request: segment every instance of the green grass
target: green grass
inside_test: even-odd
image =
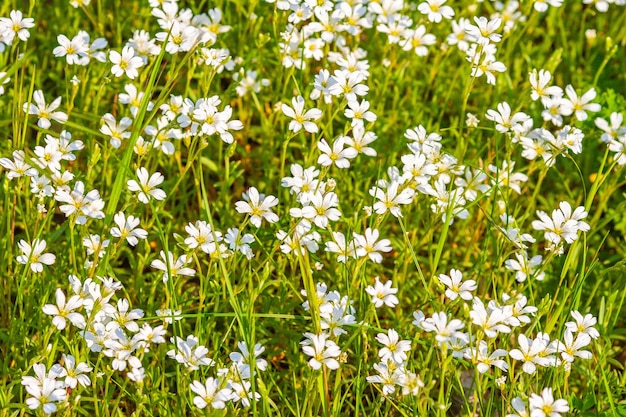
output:
[[[320,16],[288,26],[289,13],[266,1],[179,1],[183,17],[197,16],[217,7],[229,28],[209,41],[172,54],[166,45],[178,35],[160,28],[148,1],[99,0],[75,9],[65,0],[1,3],[0,17],[18,10],[35,21],[26,42],[15,37],[0,55],[0,134],[0,218],[0,416],[44,415],[31,398],[42,386],[29,379],[41,363],[48,372],[68,354],[88,367],[89,386],[65,387],[65,377],[56,377],[56,415],[125,416],[249,415],[260,416],[505,416],[515,412],[511,402],[535,406],[545,388],[567,403],[570,416],[626,416],[626,362],[624,174],[616,149],[626,142],[626,127],[616,133],[609,148],[595,119],[626,112],[626,13],[615,3],[605,12],[573,0],[539,14],[530,2],[521,4],[509,30],[499,26],[495,57],[507,70],[495,73],[495,85],[473,72],[464,52],[445,40],[452,31],[451,21],[431,22],[409,0],[396,12],[409,17],[411,30],[421,25],[436,38],[424,57],[387,41],[370,3],[367,15],[374,23],[355,34],[343,32],[345,46],[370,74],[361,81],[370,90],[357,100],[367,100],[376,120],[363,125],[378,138],[369,144],[377,156],[357,155],[346,169],[322,165],[318,143],[357,134],[345,112],[348,101],[343,97],[310,99],[316,77],[322,68],[337,76],[342,42],[331,41],[320,47],[321,59],[308,58],[302,27]],[[594,87],[601,109],[584,120],[565,114],[562,123],[584,133],[581,153],[555,140],[542,149],[554,155],[553,164],[527,158],[519,136],[537,144],[538,127],[557,135],[561,127],[543,119],[541,100],[531,100],[530,71],[550,70],[552,86],[573,86],[579,96]],[[48,135],[57,139],[64,129],[85,146],[59,162],[61,170],[73,174],[66,186],[84,183],[84,193],[97,189],[104,205],[88,213],[83,225],[76,214],[65,216],[61,186],[39,159]],[[70,323],[60,331],[44,311],[61,288],[68,301],[75,292],[67,278],[71,275],[89,283],[96,308],[81,304],[77,309],[91,333],[119,321],[123,335],[110,336],[102,352],[92,351],[83,331]],[[303,199],[280,184],[295,164],[319,170],[311,192],[336,193],[340,217],[324,224],[301,212]],[[113,76],[109,51],[120,52],[138,30],[164,34],[133,79]],[[562,201],[589,214],[575,228],[561,255],[552,249],[537,222],[539,210],[550,216]],[[574,311],[594,316],[599,336],[581,346],[592,358],[577,358],[566,366],[561,347],[551,353],[547,343],[565,342]],[[53,53],[61,33],[71,39],[82,30],[107,42],[102,63],[94,51],[88,65],[71,65]],[[383,334],[392,328],[412,346],[401,364],[388,364],[404,377],[388,385],[374,383]],[[431,153],[432,139],[421,152],[430,168],[422,179],[399,180],[411,151],[404,133],[419,126],[441,136],[441,149]],[[521,295],[536,309],[521,326],[510,325],[490,338],[490,325],[476,325],[477,302],[496,314],[507,311]],[[349,245],[345,263],[326,246],[341,232],[347,241],[376,229],[392,249],[383,251],[381,263]],[[259,398],[246,403],[226,395],[224,409],[198,408],[191,383],[217,377],[220,389],[226,388]],[[420,311],[429,319],[438,312],[461,322],[468,349],[465,356],[453,349],[455,341],[438,342],[445,334],[416,326]],[[275,223],[239,212],[236,204],[251,187],[280,201],[270,209],[279,218]],[[122,299],[141,312],[135,323],[164,329],[163,343],[131,345],[138,329],[119,320]],[[40,89],[48,105],[58,96],[68,121],[43,128],[27,109]],[[535,340],[545,333],[544,362],[530,375],[515,357],[520,334]],[[485,115],[503,102],[532,121],[516,134],[500,132]],[[157,187],[168,195],[143,204],[128,187],[142,167],[165,178]],[[377,206],[372,187],[386,188],[380,181],[397,182],[408,198],[399,218]],[[45,196],[32,192],[30,177],[10,178],[13,151],[24,151],[25,161],[53,186]],[[283,107],[304,96],[304,110],[320,109],[316,131],[293,131]],[[174,359],[176,336],[184,340],[192,334],[205,349],[206,364],[191,368]],[[342,353],[316,370],[302,342],[322,333]],[[137,218],[147,235],[134,246],[110,234],[119,211]],[[466,298],[449,299],[439,278],[455,269],[477,285]],[[56,259],[34,272],[35,258],[22,263],[19,241],[31,242],[42,239]],[[499,10],[497,3],[464,1],[449,3],[458,18],[490,17]],[[397,287],[397,306],[375,307],[367,290],[378,278]],[[101,129],[105,113],[133,121],[117,149]],[[246,360],[251,379],[231,356],[239,344],[264,346],[258,362]],[[525,253],[541,257],[522,283],[505,263]],[[479,177],[480,191],[458,204],[449,196],[460,195],[466,168]],[[208,122],[231,108],[229,132],[202,130],[201,118]],[[232,227],[250,237],[250,252],[227,249]],[[189,246],[190,226],[205,222],[206,251]],[[133,113],[121,96],[129,83],[144,94]],[[210,48],[227,48],[225,67],[205,63]],[[325,326],[332,307],[347,323],[334,333]],[[248,70],[257,72],[258,88],[238,94]],[[188,108],[215,97],[220,101],[207,116]],[[489,355],[501,351],[484,373],[479,360],[483,343]],[[110,243],[90,255],[83,242],[89,237]],[[304,61],[304,67],[286,65],[284,47],[291,36],[291,59]],[[524,251],[508,227],[532,236]],[[127,375],[131,366],[141,363],[143,379]],[[186,100],[165,120],[174,96]],[[318,283],[326,284],[330,299],[315,295]],[[111,279],[121,287],[113,293],[98,277]],[[280,230],[292,239],[291,251],[276,235]],[[302,215],[311,219],[311,229],[297,229]],[[161,128],[155,146],[146,126]],[[156,148],[168,141],[174,153]],[[191,127],[181,115],[200,123]],[[514,164],[510,177],[502,171]],[[154,144],[138,154],[143,143]],[[527,176],[514,181],[513,172]],[[480,120],[474,126],[468,112]]]

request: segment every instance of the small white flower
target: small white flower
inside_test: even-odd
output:
[[[156,200],[162,200],[166,198],[166,193],[161,189],[155,188],[163,182],[164,178],[162,174],[158,172],[155,173],[150,176],[146,168],[140,167],[136,172],[139,182],[135,180],[128,180],[127,183],[128,189],[133,192],[138,192],[137,199],[144,204],[148,204],[150,199],[153,198]]]
[[[111,71],[115,77],[119,77],[125,74],[130,79],[135,79],[138,75],[137,69],[143,66],[144,62],[141,57],[135,56],[135,52],[132,47],[127,45],[123,49],[121,54],[116,51],[109,51],[109,60],[114,64]]]
[[[266,219],[270,223],[275,223],[280,219],[276,214],[272,212],[271,208],[275,206],[279,203],[278,199],[272,195],[268,196],[259,193],[255,187],[251,187],[248,191],[243,194],[244,201],[240,201],[236,202],[236,210],[240,213],[249,214],[251,223],[258,228],[260,227],[262,219]]]
[[[398,289],[392,287],[392,281],[390,280],[385,282],[384,284],[380,282],[379,277],[375,277],[375,286],[367,286],[366,291],[372,298],[372,302],[377,309],[383,306],[383,304],[389,307],[393,308],[397,305],[399,301],[396,295],[395,295],[398,291]]]
[[[43,253],[46,248],[46,241],[44,240],[35,239],[31,244],[21,239],[18,245],[23,254],[16,257],[18,263],[26,265],[26,264],[30,263],[30,268],[33,272],[38,273],[43,271],[43,264],[50,265],[54,264],[56,259],[55,255],[48,253]]]

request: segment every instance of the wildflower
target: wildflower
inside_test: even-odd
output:
[[[164,309],[162,310],[156,310],[155,313],[157,316],[163,318],[164,322],[170,324],[171,324],[175,321],[180,321],[182,318],[182,310],[178,310],[174,311],[170,309]]]
[[[210,225],[205,221],[197,221],[194,223],[189,223],[185,228],[190,237],[185,238],[184,242],[191,251],[199,247],[204,252],[208,254],[213,253],[216,249],[215,238],[218,242],[222,240],[222,234],[218,231],[213,231]]]
[[[368,146],[371,143],[377,139],[377,135],[372,132],[366,132],[364,127],[358,125],[353,127],[352,132],[352,136],[345,136],[345,144],[348,145],[349,149],[353,149],[356,151],[357,155],[361,153],[368,156],[376,156],[377,154],[376,150]]]
[[[22,239],[18,244],[18,246],[22,252],[22,255],[17,256],[17,262],[25,265],[30,263],[30,268],[33,272],[38,273],[43,271],[43,264],[50,265],[55,264],[56,256],[50,253],[43,253],[46,247],[46,241],[44,240],[36,239],[30,244]]]
[[[374,365],[374,370],[377,371],[378,375],[369,376],[366,378],[367,382],[382,384],[383,386],[382,390],[384,395],[388,395],[395,392],[395,386],[400,384],[403,379],[404,372],[403,368],[399,367],[391,366],[388,363],[382,362]]]
[[[409,29],[405,31],[403,39],[400,44],[405,51],[413,50],[416,55],[422,57],[428,55],[428,46],[435,44],[436,40],[435,36],[426,32],[426,28],[424,25],[420,25],[415,29]]]
[[[516,397],[511,401],[511,405],[516,412],[515,414],[508,414],[504,417],[529,417],[529,414],[527,410],[526,411],[526,406],[522,399],[518,397]]]
[[[56,305],[52,304],[47,304],[43,306],[42,310],[45,314],[53,316],[52,323],[58,330],[63,330],[66,326],[66,320],[68,320],[76,327],[80,329],[84,329],[86,322],[84,316],[73,310],[76,310],[83,306],[83,301],[79,295],[73,295],[66,303],[66,296],[62,289],[58,288],[55,293]]]
[[[370,106],[370,102],[363,100],[359,103],[358,99],[353,101],[348,101],[348,109],[346,109],[344,113],[345,117],[351,119],[351,125],[354,129],[355,126],[363,126],[365,121],[369,122],[373,122],[378,118],[373,112],[369,110]]]
[[[557,7],[557,8],[562,6],[563,0],[535,0],[533,4],[535,10],[540,13],[544,12],[548,10],[548,6]]]
[[[591,337],[586,333],[577,333],[575,338],[573,331],[566,329],[564,333],[564,338],[563,343],[559,343],[557,349],[561,354],[562,359],[566,362],[570,363],[573,362],[575,357],[579,357],[585,359],[592,359],[592,352],[582,349],[591,343]]]
[[[381,263],[383,258],[380,252],[390,252],[392,248],[388,239],[382,239],[378,242],[379,234],[379,230],[367,228],[364,235],[353,233],[355,249],[357,257],[363,257],[368,256],[370,260],[376,263]]]
[[[172,252],[168,252],[167,257],[164,251],[160,251],[160,259],[156,259],[151,262],[150,266],[156,269],[163,271],[163,283],[167,282],[170,276],[182,275],[187,276],[194,276],[196,271],[194,269],[184,266],[189,263],[189,260],[185,254],[179,256],[175,261]]]
[[[322,152],[318,158],[317,163],[323,166],[330,166],[334,164],[339,168],[350,168],[350,163],[349,159],[355,158],[358,154],[356,149],[348,147],[349,148],[344,148],[347,137],[343,136],[339,136],[333,143],[331,148],[325,139],[322,138],[317,145],[318,149]]]
[[[130,46],[126,45],[123,49],[121,54],[116,51],[109,51],[109,60],[114,64],[111,71],[115,77],[119,77],[125,74],[130,79],[135,79],[138,75],[137,69],[143,66],[144,62],[141,57],[135,55],[134,49]]]
[[[378,200],[373,206],[374,211],[378,214],[381,215],[389,211],[394,217],[403,217],[399,205],[407,205],[412,203],[415,195],[415,191],[409,187],[404,188],[401,192],[397,192],[401,184],[393,180],[385,190],[377,187],[374,187],[369,190],[369,193]]]
[[[456,45],[459,50],[463,52],[467,51],[469,48],[469,42],[474,42],[475,38],[467,32],[467,28],[471,25],[470,21],[466,18],[459,18],[459,21],[454,20],[451,22],[452,26],[452,33],[447,36],[446,40],[447,44],[452,46]]]
[[[601,140],[606,143],[610,143],[618,139],[618,137],[626,135],[626,127],[622,126],[623,120],[623,115],[618,112],[613,112],[610,116],[609,122],[602,118],[596,118],[594,122],[597,127],[604,132],[601,137]]]
[[[236,202],[236,210],[240,213],[250,214],[250,222],[259,229],[262,219],[266,219],[270,223],[276,223],[279,219],[277,215],[271,211],[272,207],[276,206],[279,202],[277,198],[271,195],[266,197],[265,195],[259,193],[257,189],[253,187],[243,194],[244,201],[240,201]]]
[[[333,241],[329,241],[325,243],[325,251],[338,254],[337,259],[338,262],[345,263],[348,257],[353,255],[353,246],[352,241],[349,245],[346,241],[345,236],[342,232],[332,232]]]
[[[54,199],[63,204],[59,208],[67,217],[74,215],[74,221],[78,224],[82,225],[86,223],[88,217],[96,219],[101,219],[105,217],[103,210],[105,203],[100,197],[99,191],[94,189],[84,195],[85,187],[83,181],[77,181],[72,190],[61,188],[57,189]]]
[[[473,323],[474,324],[480,327],[488,338],[495,338],[499,332],[506,333],[511,333],[511,328],[504,324],[506,317],[503,311],[499,308],[490,308],[489,310],[485,309],[484,305],[478,297],[474,297],[473,306],[472,310],[470,312],[470,317]]]
[[[509,352],[509,356],[512,358],[523,362],[522,370],[528,374],[534,374],[536,370],[536,365],[545,367],[553,365],[553,361],[548,357],[544,356],[544,353],[547,346],[545,340],[539,337],[535,339],[530,339],[521,333],[518,337],[519,349],[513,349]]]
[[[87,55],[88,49],[88,44],[86,44],[83,37],[78,35],[74,36],[71,40],[63,34],[57,35],[58,46],[53,49],[53,54],[57,57],[65,57],[68,65],[83,65],[84,59]]]
[[[533,394],[530,395],[529,401],[530,417],[560,417],[562,413],[569,412],[569,407],[566,400],[562,399],[554,400],[552,388],[543,388],[541,395]]]
[[[110,144],[115,148],[120,148],[123,139],[127,139],[131,137],[131,132],[126,130],[132,125],[132,119],[127,117],[123,117],[118,124],[115,118],[112,114],[108,113],[101,118],[105,122],[100,128],[100,132],[110,137]]]
[[[114,217],[114,221],[117,226],[110,229],[110,233],[112,236],[121,239],[126,239],[129,245],[133,246],[137,245],[139,239],[147,239],[147,231],[138,227],[140,224],[140,220],[131,215],[131,216],[126,217],[124,212],[118,212]]]
[[[466,359],[472,360],[476,366],[477,370],[481,373],[485,373],[493,366],[497,367],[504,371],[508,371],[508,364],[502,359],[497,359],[507,355],[507,351],[503,349],[496,349],[490,354],[488,350],[488,344],[483,340],[481,340],[478,348],[468,348],[465,354]]]
[[[502,36],[494,32],[501,26],[502,21],[499,17],[489,20],[485,17],[481,16],[482,17],[474,17],[475,25],[468,25],[466,32],[475,39],[475,42],[483,46],[485,46],[493,42],[495,43],[500,42]]]
[[[591,314],[587,314],[583,317],[581,313],[577,311],[571,311],[571,315],[575,320],[575,322],[568,322],[565,324],[566,328],[572,332],[578,332],[587,334],[593,339],[597,339],[600,335],[597,329],[596,330],[593,326],[597,323],[597,319]]]
[[[302,128],[310,133],[315,133],[319,130],[317,125],[313,121],[321,118],[322,114],[321,110],[315,108],[305,111],[304,110],[304,97],[298,96],[292,99],[293,108],[283,103],[282,106],[282,110],[285,115],[293,119],[289,125],[289,129],[295,133],[299,132]]]
[[[332,77],[334,83],[329,88],[329,92],[334,96],[339,96],[343,95],[347,101],[355,101],[357,97],[366,95],[370,88],[361,83],[366,78],[361,72],[350,72],[343,70],[337,70]]]
[[[423,319],[420,314],[414,313],[416,320],[412,323],[428,332],[437,332],[435,338],[441,345],[450,341],[454,337],[461,337],[462,333],[460,331],[465,325],[458,319],[454,319],[449,322],[446,313],[442,312],[433,314],[431,318]]]
[[[91,381],[87,373],[91,372],[94,369],[83,362],[76,364],[76,359],[71,355],[63,354],[62,366],[57,364],[53,367],[58,374],[60,378],[65,378],[64,383],[66,388],[75,389],[79,383],[83,387],[90,386]]]
[[[328,335],[322,334],[317,335],[310,333],[305,333],[304,335],[306,339],[300,343],[303,345],[302,349],[305,354],[312,357],[309,361],[309,366],[315,370],[319,370],[324,364],[328,369],[335,370],[339,368],[339,363],[337,359],[340,356],[341,352],[340,348],[331,340],[327,340]]]
[[[390,359],[397,364],[403,364],[407,359],[407,353],[411,348],[411,342],[407,340],[399,340],[399,334],[393,329],[389,329],[387,333],[377,333],[376,340],[386,347],[380,349],[378,354],[382,362],[387,363]]]
[[[505,267],[511,271],[515,271],[515,275],[517,282],[524,282],[529,277],[533,277],[539,281],[543,280],[545,276],[544,272],[537,273],[543,259],[541,255],[537,255],[529,259],[526,252],[516,252],[514,255],[516,259],[509,259],[505,261]]]
[[[538,73],[536,69],[534,69],[530,74],[530,82],[532,90],[531,95],[531,99],[535,101],[541,98],[542,104],[546,105],[551,97],[561,97],[563,92],[561,88],[557,86],[548,86],[551,79],[551,73],[546,70],[540,69]]]
[[[372,298],[372,302],[377,309],[383,306],[383,304],[391,308],[393,308],[397,305],[399,301],[396,295],[395,295],[398,291],[398,289],[392,287],[392,280],[387,281],[383,284],[380,282],[379,277],[375,277],[375,286],[367,286],[366,291]]]
[[[323,193],[319,190],[311,196],[309,204],[302,208],[294,208],[290,209],[290,215],[297,218],[301,217],[311,221],[321,228],[326,228],[329,221],[338,221],[342,213],[337,209],[338,201],[338,196],[333,192]]]
[[[198,338],[190,334],[185,340],[177,336],[169,340],[176,345],[175,349],[171,349],[166,354],[171,358],[182,364],[191,371],[198,370],[200,366],[212,366],[216,363],[212,359],[205,357],[209,352],[207,348],[201,345],[198,345]]]
[[[188,25],[174,19],[168,32],[160,32],[155,35],[156,40],[163,42],[167,41],[165,48],[166,52],[173,54],[189,51],[196,45],[199,35],[198,29],[192,25]]]
[[[155,188],[163,182],[164,178],[162,174],[158,172],[156,172],[150,176],[148,172],[144,167],[139,167],[136,172],[139,182],[135,180],[128,180],[127,185],[130,192],[138,192],[137,199],[144,204],[148,204],[151,198],[158,200],[164,200],[167,194],[160,188]]]
[[[427,15],[429,21],[432,22],[437,23],[441,22],[442,18],[448,19],[452,19],[454,15],[454,10],[449,6],[443,4],[447,1],[445,0],[427,0],[418,5],[418,10],[423,14]]]
[[[592,100],[596,98],[596,93],[594,88],[591,88],[580,97],[578,97],[576,92],[572,86],[568,85],[565,90],[568,99],[563,98],[561,106],[563,115],[567,116],[574,113],[577,120],[582,121],[586,120],[588,117],[586,111],[595,112],[599,112],[601,108],[600,104],[594,103],[588,103]]]
[[[24,385],[26,390],[31,397],[26,399],[26,405],[32,410],[42,408],[44,414],[50,414],[56,411],[57,407],[56,403],[65,401],[67,398],[67,392],[62,382],[56,380],[57,374],[51,372],[50,376],[45,376],[39,380],[35,380],[35,378],[26,376],[22,377],[22,385]],[[45,365],[36,364],[34,367],[39,366],[43,367],[43,372],[45,373]]]
[[[39,119],[37,123],[38,126],[44,129],[50,128],[51,124],[50,120],[53,120],[61,124],[63,124],[67,122],[68,117],[66,113],[59,111],[54,111],[61,105],[61,97],[57,97],[53,102],[48,105],[46,105],[42,90],[36,90],[33,94],[33,99],[36,103],[24,103],[23,110],[32,115],[37,115]]]
[[[545,230],[544,237],[551,243],[556,246],[560,246],[562,240],[569,244],[573,243],[577,239],[579,230],[585,232],[590,230],[589,226],[585,221],[580,221],[588,215],[583,206],[578,207],[572,212],[571,206],[566,202],[561,202],[558,209],[553,210],[551,219],[544,211],[537,211],[537,214],[540,219],[532,222],[532,225],[535,230]]]
[[[268,364],[266,360],[258,357],[265,351],[265,347],[258,343],[254,345],[254,348],[252,354],[249,350],[246,343],[242,341],[237,343],[238,348],[240,352],[231,352],[229,356],[231,360],[239,365],[239,369],[240,375],[246,375],[250,376],[250,361],[254,359],[255,368],[265,372]]]
[[[30,35],[28,29],[35,27],[34,18],[24,18],[22,12],[18,10],[12,10],[8,18],[4,17],[0,17],[0,34],[2,31],[5,37],[12,39],[16,36],[22,41],[27,41]]]
[[[250,400],[258,401],[262,396],[257,392],[253,392],[251,389],[251,382],[246,380],[247,381],[234,382],[229,385],[232,390],[231,398],[234,404],[240,402],[244,407],[248,407],[251,405]]]
[[[320,306],[320,325],[321,329],[327,331],[334,336],[339,336],[348,332],[341,327],[343,326],[356,324],[356,319],[353,314],[348,313],[354,309],[350,305],[346,305],[342,302],[332,302],[330,303],[324,303],[324,305]]]
[[[501,169],[493,165],[488,165],[488,170],[493,173],[497,174],[497,179],[492,180],[493,185],[497,187],[502,187],[507,186],[517,193],[521,195],[521,188],[520,186],[522,182],[526,182],[528,178],[525,174],[512,172],[516,162],[504,161]]]
[[[522,112],[518,112],[511,116],[511,109],[507,102],[502,102],[497,105],[497,111],[490,109],[487,112],[485,117],[489,120],[496,122],[496,130],[502,133],[510,132],[521,133],[528,130],[527,125],[528,122],[532,123],[532,119],[529,116]]]
[[[190,389],[198,395],[193,398],[193,402],[196,407],[203,409],[208,405],[215,409],[221,409],[225,408],[227,402],[232,399],[232,392],[230,389],[226,388],[219,389],[220,381],[210,376],[203,384],[195,379],[190,385]]]
[[[249,244],[254,242],[254,236],[250,234],[241,234],[238,228],[229,228],[225,236],[224,237],[224,241],[229,247],[232,251],[238,251],[244,255],[245,255],[247,259],[251,259],[254,255],[254,254]]]
[[[0,158],[0,166],[4,167],[8,171],[6,176],[10,179],[18,178],[24,175],[29,176],[34,176],[38,174],[37,170],[25,162],[25,155],[24,151],[20,150],[14,150],[12,156],[13,154],[13,160],[6,158]]]
[[[463,300],[471,300],[472,298],[470,291],[474,291],[477,287],[475,280],[469,280],[462,282],[462,274],[459,270],[451,269],[450,271],[450,275],[440,274],[438,280],[448,287],[445,292],[445,295],[452,300],[456,299],[459,295]]]

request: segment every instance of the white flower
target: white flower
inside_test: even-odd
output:
[[[339,363],[337,360],[341,353],[340,348],[332,341],[327,339],[328,336],[324,334],[317,335],[309,333],[305,333],[304,335],[306,339],[300,343],[303,345],[302,349],[305,354],[312,357],[309,361],[309,365],[315,370],[319,370],[324,365],[331,370],[335,370],[339,368]]]
[[[357,150],[351,147],[345,148],[344,147],[347,137],[343,136],[340,136],[333,142],[332,149],[324,138],[318,142],[317,147],[322,153],[318,158],[317,163],[323,166],[330,166],[334,164],[339,168],[350,168],[350,163],[349,159],[355,158],[358,154]]]
[[[304,218],[311,221],[321,228],[326,228],[329,221],[338,221],[342,213],[336,208],[338,205],[338,196],[333,192],[329,192],[324,194],[319,190],[312,195],[308,205],[302,208],[294,208],[290,209],[290,216],[298,218]]]
[[[172,252],[168,252],[167,257],[164,251],[160,251],[160,259],[156,259],[151,262],[150,266],[164,272],[163,277],[163,282],[167,282],[170,276],[182,275],[187,276],[194,276],[196,271],[193,269],[185,266],[190,262],[186,255],[182,255],[175,260]]]
[[[83,301],[81,297],[77,295],[73,295],[66,303],[66,297],[63,291],[58,287],[55,293],[56,305],[51,304],[47,304],[43,306],[42,310],[45,314],[54,316],[51,323],[59,330],[63,330],[66,326],[66,320],[69,320],[72,324],[80,329],[85,328],[85,318],[79,313],[74,311],[83,306]]]
[[[196,407],[203,409],[208,405],[215,409],[221,409],[225,408],[227,402],[232,399],[232,391],[227,388],[219,389],[220,381],[210,376],[203,384],[195,379],[190,385],[190,389],[198,395],[194,397],[193,402]]]
[[[397,364],[403,364],[407,359],[407,353],[411,348],[411,342],[407,340],[399,340],[399,334],[393,329],[389,329],[387,333],[378,333],[376,337],[377,341],[385,346],[384,348],[380,349],[378,354],[382,362],[387,363],[390,359]]]
[[[285,115],[293,119],[289,125],[289,129],[295,133],[299,132],[302,128],[310,133],[315,133],[319,131],[318,126],[313,122],[322,116],[321,110],[314,108],[304,112],[304,106],[305,102],[303,96],[297,96],[292,99],[293,108],[283,103],[281,108]]]
[[[68,117],[66,113],[59,111],[54,111],[60,106],[62,98],[58,97],[51,103],[47,106],[42,90],[36,90],[33,94],[33,99],[36,103],[24,103],[23,110],[32,115],[37,115],[39,119],[37,123],[38,126],[44,129],[50,128],[51,124],[50,120],[53,120],[61,124],[67,123]]]
[[[367,228],[364,235],[361,235],[353,232],[355,249],[357,257],[363,257],[367,256],[375,263],[382,263],[383,258],[380,252],[390,252],[392,248],[388,239],[382,239],[378,242],[379,235],[379,231],[376,229]]]
[[[530,122],[532,128],[532,120],[529,116],[522,112],[518,112],[511,116],[511,109],[508,103],[502,102],[497,105],[497,111],[489,109],[486,114],[486,119],[494,121],[496,124],[496,130],[502,133],[511,132],[522,133],[528,130],[527,122]]]
[[[17,36],[20,40],[25,41],[29,38],[30,34],[28,29],[35,26],[34,19],[32,18],[24,18],[22,12],[18,10],[12,10],[10,13],[10,17],[4,17],[0,18],[0,32],[5,32],[3,35],[7,38],[7,34],[11,38]]]
[[[580,220],[584,218],[588,215],[583,206],[578,207],[572,212],[571,206],[566,202],[561,202],[558,209],[553,210],[551,219],[544,211],[536,211],[540,220],[533,221],[532,225],[535,230],[545,230],[544,238],[557,247],[560,245],[562,240],[569,244],[573,243],[577,239],[579,231],[586,231],[590,230],[589,224]]]
[[[565,413],[569,411],[569,407],[567,401],[563,399],[554,400],[552,392],[552,388],[543,388],[541,395],[531,394],[529,400],[530,417],[560,417],[561,413]]]
[[[30,263],[30,268],[33,272],[38,273],[43,271],[43,264],[50,265],[54,264],[56,259],[55,255],[48,253],[43,253],[46,248],[46,241],[44,240],[36,239],[30,244],[24,240],[20,240],[18,246],[23,254],[16,257],[18,263],[26,265]]]
[[[485,46],[492,42],[496,43],[500,41],[502,36],[494,32],[501,26],[502,21],[499,17],[489,20],[485,17],[481,16],[482,17],[474,17],[475,25],[467,25],[466,32],[475,39],[478,44]]]
[[[593,327],[597,322],[597,319],[591,314],[587,314],[583,317],[581,313],[577,311],[572,311],[571,314],[575,321],[576,322],[568,322],[565,324],[566,328],[572,332],[579,332],[588,334],[591,338],[596,339],[600,336],[600,334],[597,329]]]
[[[404,188],[401,192],[397,192],[401,184],[397,181],[393,181],[384,189],[374,187],[368,191],[369,193],[378,200],[373,206],[374,211],[380,215],[385,214],[388,210],[394,217],[402,217],[400,205],[407,205],[412,203],[415,195],[415,191],[409,187]]]
[[[470,291],[474,291],[477,287],[476,280],[468,280],[462,283],[462,274],[459,270],[451,269],[450,271],[450,275],[440,274],[438,280],[447,287],[445,295],[452,300],[456,299],[459,295],[463,300],[471,300],[472,298]]]
[[[178,336],[170,339],[171,342],[176,344],[176,348],[167,352],[168,356],[185,365],[190,370],[198,370],[200,366],[212,366],[216,363],[211,359],[206,357],[209,351],[206,347],[198,344],[198,338],[190,334],[185,341]]]
[[[109,51],[109,60],[114,64],[111,71],[115,77],[119,77],[125,74],[130,79],[135,79],[138,75],[137,69],[143,66],[144,62],[141,57],[135,55],[134,49],[130,46],[126,45],[123,49],[121,54],[116,51]]]
[[[447,1],[445,0],[427,0],[419,5],[418,9],[421,13],[427,15],[429,21],[432,22],[437,23],[441,22],[442,18],[451,19],[454,15],[454,10],[449,6],[443,4]]]
[[[140,220],[131,215],[131,216],[126,217],[124,212],[118,212],[114,217],[114,221],[117,226],[110,229],[110,233],[112,236],[121,239],[126,239],[131,246],[137,245],[139,239],[147,239],[147,231],[138,227],[140,224]]]
[[[372,298],[372,302],[377,309],[383,306],[383,304],[389,307],[393,308],[397,305],[399,301],[396,295],[395,295],[398,291],[398,289],[392,287],[392,280],[387,281],[383,284],[380,282],[379,277],[375,277],[375,286],[367,286],[366,291]]]
[[[592,100],[596,98],[596,92],[594,88],[591,88],[580,97],[579,98],[572,85],[568,85],[565,90],[568,97],[563,99],[561,104],[562,110],[562,114],[566,116],[570,115],[574,113],[577,120],[583,121],[588,118],[586,111],[595,112],[599,112],[601,108],[600,104],[594,103],[588,103]]]
[[[423,317],[423,313],[419,312],[420,313],[415,312],[414,316],[416,320],[412,323],[428,332],[436,332],[435,338],[440,344],[447,343],[454,338],[462,338],[463,333],[459,331],[465,326],[459,319],[453,319],[448,322],[448,318],[445,312],[434,313],[432,317],[425,319]]]
[[[262,219],[266,219],[270,223],[275,223],[280,219],[276,214],[272,212],[271,208],[277,205],[279,201],[275,196],[265,196],[259,193],[255,187],[251,187],[248,191],[243,194],[244,201],[240,201],[236,202],[236,209],[239,213],[250,214],[250,222],[259,229]]]
[[[63,366],[57,365],[59,364],[53,366],[54,371],[58,373],[60,378],[65,378],[64,384],[66,388],[75,389],[79,383],[84,387],[91,385],[91,381],[87,373],[91,372],[93,368],[89,367],[86,363],[83,362],[76,364],[76,359],[71,355],[63,354]]]
[[[161,189],[155,188],[163,182],[164,178],[162,174],[158,172],[156,172],[150,176],[148,172],[144,167],[139,167],[136,172],[139,182],[135,180],[128,180],[127,183],[128,189],[133,192],[138,192],[137,199],[144,204],[148,204],[150,199],[153,198],[156,200],[162,200],[166,198],[166,193]]]

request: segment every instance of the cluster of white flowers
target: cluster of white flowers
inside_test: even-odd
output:
[[[251,379],[256,377],[256,371],[264,372],[267,368],[268,362],[259,356],[265,351],[265,347],[257,343],[251,352],[245,342],[237,342],[239,351],[231,352],[229,356],[232,362],[229,368],[220,368],[217,373],[219,378],[210,377],[205,380],[204,384],[196,379],[191,383],[190,388],[196,395],[193,400],[195,406],[201,409],[208,407],[215,409],[224,409],[227,403],[240,404],[244,407],[249,407],[252,401],[258,401],[261,397],[260,393],[252,391],[252,384]]]
[[[44,414],[50,414],[56,411],[59,404],[65,403],[68,399],[68,392],[76,388],[80,384],[83,388],[92,384],[88,374],[93,369],[83,362],[77,364],[75,358],[71,355],[62,354],[62,362],[53,365],[48,372],[44,364],[39,363],[33,364],[33,370],[36,376],[23,376],[21,382],[29,396],[26,400],[26,404],[30,410],[34,410],[42,408]]]
[[[69,279],[72,296],[68,299],[61,287],[56,290],[56,304],[45,304],[42,311],[52,317],[52,324],[59,330],[66,329],[68,321],[79,330],[79,334],[83,337],[90,351],[100,353],[111,359],[111,368],[117,371],[126,371],[127,378],[138,383],[144,379],[145,373],[141,360],[145,353],[149,351],[152,345],[165,342],[165,328],[161,325],[154,327],[145,322],[141,326],[136,322],[145,316],[141,309],[131,309],[129,301],[125,298],[119,298],[114,303],[113,298],[122,288],[122,284],[110,277],[99,277],[95,280],[88,278],[82,281],[77,277],[70,274]]]
[[[317,334],[308,332],[304,333],[305,340],[301,342],[303,353],[311,357],[309,364],[315,371],[324,366],[332,370],[338,369],[341,362],[345,362],[342,352],[337,343],[341,335],[347,334],[347,331],[342,327],[356,324],[356,311],[352,305],[352,301],[345,296],[341,296],[337,291],[329,291],[325,283],[317,283],[314,294],[308,294],[304,289],[301,294],[308,299],[302,305],[304,309],[319,317],[321,332]],[[316,305],[316,310],[311,311],[311,305]]]
[[[382,385],[382,392],[386,396],[394,393],[397,386],[402,388],[402,395],[417,395],[424,384],[419,375],[407,369],[409,354],[411,347],[411,342],[408,340],[400,340],[399,334],[393,329],[388,329],[387,334],[379,332],[375,339],[385,347],[378,351],[380,362],[372,366],[378,374],[369,376],[366,379],[369,383]]]

